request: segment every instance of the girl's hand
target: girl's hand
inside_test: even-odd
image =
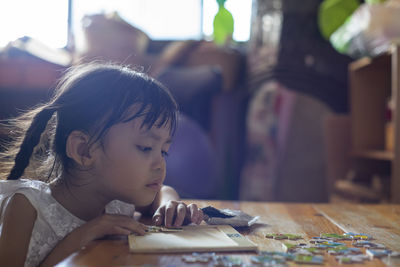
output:
[[[84,224],[73,231],[69,234],[74,236],[74,238],[80,238],[80,246],[84,246],[91,241],[101,238],[108,235],[128,235],[134,233],[140,235],[144,235],[146,227],[132,218],[127,216],[121,215],[109,214],[105,214]]]
[[[108,235],[127,235],[134,233],[141,235],[145,235],[145,226],[132,218],[124,215],[105,214],[88,222],[77,228],[70,233],[61,241],[57,245],[41,264],[41,266],[54,266],[69,255],[85,246],[90,242]]]
[[[203,219],[203,214],[202,210],[198,208],[196,204],[191,204],[187,205],[183,202],[170,200],[165,204],[161,205],[155,212],[152,219],[154,224],[158,226],[163,224],[167,227],[178,227],[183,224],[187,224],[191,223],[200,224]]]

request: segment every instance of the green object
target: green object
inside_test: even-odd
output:
[[[285,234],[288,239],[291,240],[295,240],[302,239],[302,236],[301,235],[291,234]]]
[[[285,239],[294,240],[302,239],[302,237],[301,235],[291,234],[266,234],[265,237],[268,238],[272,238],[277,240],[281,240]]]
[[[224,6],[224,4],[226,0],[217,0],[219,7],[218,11],[214,18],[213,25],[214,30],[213,34],[214,40],[215,43],[221,45],[225,44],[227,40],[231,39],[233,34],[234,28],[234,20],[232,15]]]
[[[284,244],[286,247],[288,251],[297,247],[297,245],[295,244],[288,243],[284,243]]]
[[[294,260],[296,263],[315,264],[323,264],[324,260],[325,259],[321,256],[319,256],[303,255],[299,254],[295,256]]]
[[[348,29],[352,22],[351,18],[353,17],[351,15],[345,22],[342,27],[341,27],[333,33],[330,37],[330,42],[332,45],[339,53],[346,54],[349,49],[350,44],[351,40],[354,36],[354,34],[352,35],[348,33]]]
[[[371,4],[377,4],[385,2],[385,0],[365,0],[366,3]]]
[[[331,233],[321,233],[320,236],[322,238],[329,238],[331,239],[342,240],[347,238],[345,236],[341,234]]]
[[[318,25],[321,33],[323,37],[327,40],[329,40],[330,36],[339,28],[358,7],[360,4],[360,0],[324,0],[320,5],[318,15]],[[380,1],[376,0],[374,1]]]
[[[352,262],[351,258],[347,257],[344,257],[340,258],[340,261],[343,263],[352,263]]]

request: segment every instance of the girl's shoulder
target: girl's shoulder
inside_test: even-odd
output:
[[[36,180],[22,179],[17,180],[0,180],[0,216],[3,211],[3,208],[6,207],[11,199],[18,194],[23,195],[29,202],[39,215],[42,213],[40,212],[52,203],[51,191],[48,184],[44,182]]]
[[[50,187],[49,186],[49,184],[42,181],[37,180],[25,179],[20,179],[16,180],[0,180],[0,192],[2,192],[6,190],[21,188],[31,188],[35,190],[39,190]]]
[[[38,222],[39,225],[44,225],[51,228],[54,233],[61,238],[65,236],[69,232],[76,227],[84,223],[84,221],[76,217],[72,214],[53,198],[49,184],[41,181],[35,180],[19,179],[21,180],[9,181],[0,181],[0,207],[7,205],[10,198],[14,195],[19,193],[26,197],[37,212]]]
[[[32,204],[40,200],[45,201],[43,200],[47,199],[42,197],[50,194],[50,189],[48,184],[44,182],[36,180],[20,179],[18,180],[0,180],[0,201],[13,195],[17,193],[23,194]]]

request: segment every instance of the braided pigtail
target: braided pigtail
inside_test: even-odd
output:
[[[14,164],[6,180],[17,180],[23,175],[24,171],[28,165],[34,149],[39,142],[42,134],[46,127],[48,122],[52,116],[56,109],[48,107],[44,107],[43,109],[34,116],[31,124],[26,132],[19,150],[15,157]]]

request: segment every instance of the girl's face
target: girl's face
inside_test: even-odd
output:
[[[171,141],[170,130],[166,127],[158,128],[155,126],[148,130],[146,126],[140,128],[142,122],[142,118],[138,118],[129,122],[116,124],[110,128],[104,139],[104,148],[99,147],[95,149],[95,163],[94,170],[97,176],[96,180],[100,182],[100,190],[105,194],[112,199],[116,199],[137,205],[138,206],[143,206],[151,204],[162,185],[166,175],[166,166],[165,157],[169,149]]]

